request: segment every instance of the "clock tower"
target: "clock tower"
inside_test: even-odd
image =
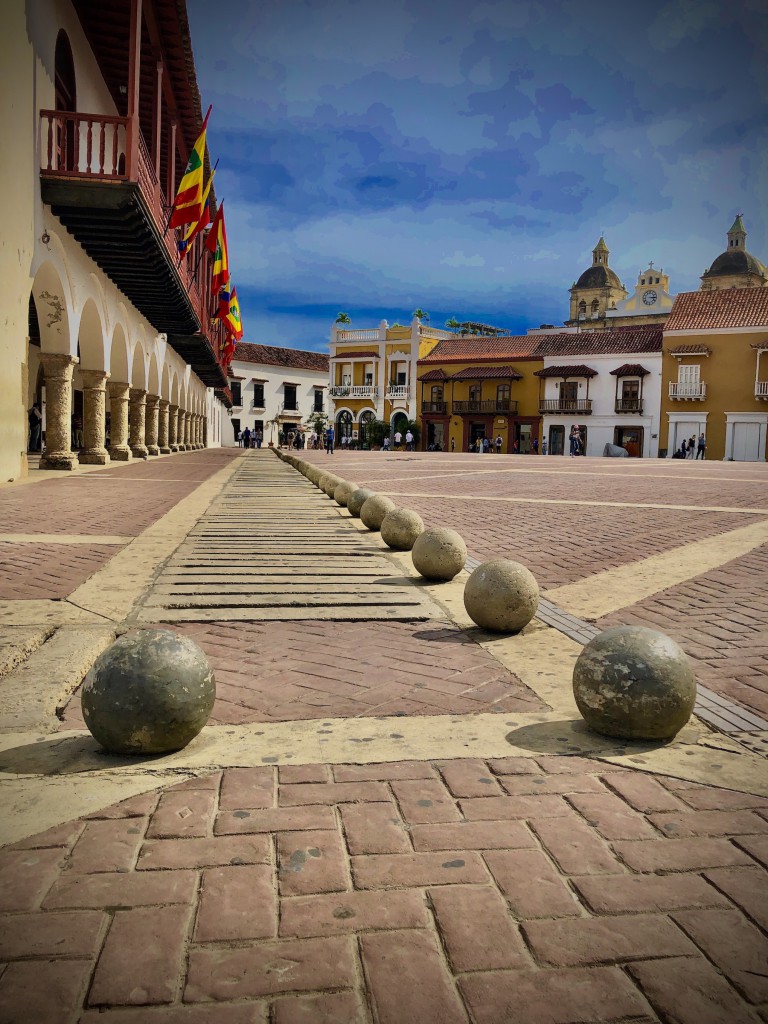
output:
[[[655,267],[651,260],[647,268],[639,272],[634,293],[625,299],[612,305],[606,313],[607,326],[614,327],[639,323],[646,324],[663,323],[667,318],[673,305],[674,297],[669,292],[669,276],[660,268]]]

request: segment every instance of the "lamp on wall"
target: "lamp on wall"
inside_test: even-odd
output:
[[[43,233],[41,236],[41,241],[44,245],[48,246],[50,240],[50,236],[48,232],[44,229]]]

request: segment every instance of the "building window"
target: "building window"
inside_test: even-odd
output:
[[[481,399],[481,384],[471,384],[469,390],[469,402],[479,402]]]
[[[373,386],[373,373],[366,372],[365,377],[364,384],[369,387]]]
[[[255,433],[263,435],[264,431],[264,424],[263,420],[254,420],[254,429]]]
[[[62,29],[58,34],[55,50],[55,110],[60,111],[73,112],[77,110],[76,83],[72,50],[66,33]],[[78,164],[77,144],[74,120],[68,120],[64,126],[59,124],[56,135],[57,157],[57,165],[59,169],[75,170]]]
[[[242,402],[241,381],[233,381],[230,385],[232,396],[233,406],[241,406]]]
[[[431,387],[431,402],[434,403],[442,402],[444,393],[443,386],[439,385]]]
[[[264,400],[264,384],[256,382],[254,384],[254,389],[253,406],[259,408],[264,408],[265,401]]]
[[[314,389],[314,412],[319,413],[323,412],[323,389]]]
[[[583,300],[581,300],[578,305],[578,310],[579,314],[586,314],[586,302]]]
[[[596,314],[599,310],[599,301],[596,299],[594,299],[591,304],[591,310],[593,314]]]
[[[509,384],[502,384],[497,386],[497,404],[503,404],[509,402],[511,390]]]
[[[678,371],[678,383],[683,384],[687,384],[698,385],[700,381],[700,367],[697,363],[692,365],[680,365]]]
[[[290,384],[284,384],[284,408],[287,410],[298,410],[297,399],[297,386]]]
[[[399,386],[405,386],[407,382],[407,376],[406,372],[402,371],[398,371],[396,379],[396,384]]]
[[[632,379],[622,381],[622,401],[637,401],[639,397],[639,380]]]

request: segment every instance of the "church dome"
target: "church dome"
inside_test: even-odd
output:
[[[743,249],[728,249],[715,259],[708,271],[703,274],[704,278],[748,274],[768,277],[768,272],[763,264],[759,260]]]
[[[607,287],[624,288],[616,273],[608,266],[602,264],[600,265],[593,265],[583,272],[577,281],[574,287],[579,288],[600,288]]]

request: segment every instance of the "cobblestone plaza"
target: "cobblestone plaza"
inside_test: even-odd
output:
[[[537,618],[517,637],[486,634],[468,620],[461,600],[466,571],[450,583],[429,585],[415,575],[409,554],[396,553],[270,451],[193,451],[61,477],[41,471],[0,491],[0,658],[1,672],[0,1020],[73,1023],[90,1021],[249,1024],[455,1022],[757,1024],[767,1016],[768,775],[766,771],[768,476],[765,465],[403,453],[307,452],[305,458],[417,511],[428,526],[452,526],[466,539],[470,566],[499,555],[520,560],[538,577],[543,598]],[[149,758],[107,757],[84,730],[78,688],[87,668],[118,632],[149,624],[180,630],[201,645],[216,671],[217,699],[208,728],[180,754]],[[696,716],[669,745],[608,740],[585,731],[572,700],[573,661],[594,631],[616,623],[645,624],[674,636],[691,656],[700,687]]]

